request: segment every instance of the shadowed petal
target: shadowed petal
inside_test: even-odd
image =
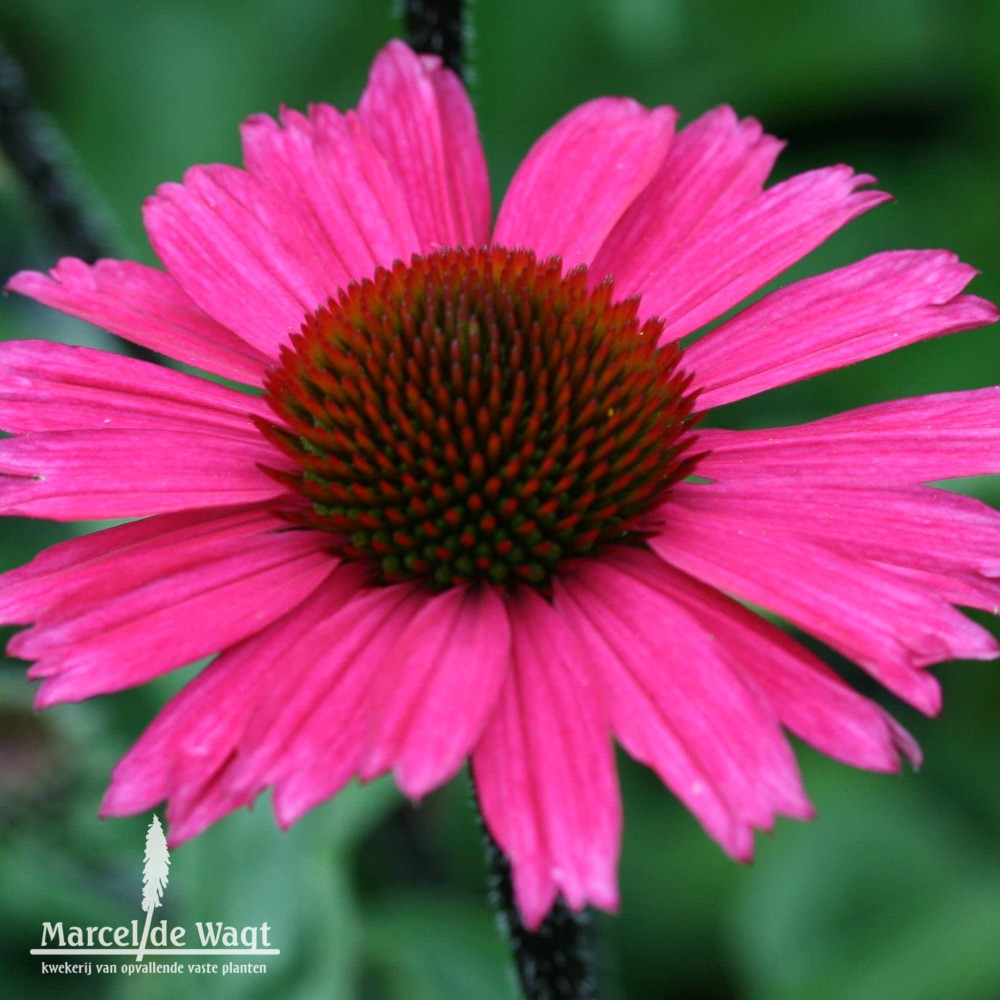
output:
[[[306,598],[337,565],[320,533],[278,530],[272,517],[251,534],[244,514],[217,519],[214,532],[179,531],[172,537],[115,551],[83,565],[74,580],[62,572],[22,584],[18,619],[34,604],[36,625],[17,634],[8,645],[12,655],[35,660],[28,676],[47,678],[38,693],[39,707],[126,688],[217,651],[261,629]],[[102,574],[117,571],[123,575],[120,580]],[[88,576],[97,584],[87,588]]]
[[[148,810],[167,799],[171,844],[176,844],[193,836],[230,811],[250,803],[259,791],[256,786],[237,787],[227,779],[250,715],[260,700],[260,693],[281,676],[281,667],[287,662],[306,670],[311,663],[298,657],[290,659],[288,654],[310,648],[311,631],[335,606],[334,602],[341,597],[336,586],[321,588],[267,627],[231,647],[190,682],[170,701],[116,767],[101,807],[101,815],[127,815]]]
[[[27,564],[0,575],[0,623],[23,624],[65,616],[64,606],[91,607],[149,581],[151,575],[164,575],[198,563],[199,559],[210,559],[240,551],[244,537],[288,529],[288,523],[266,507],[245,506],[172,513],[142,519],[63,541],[44,550]]]
[[[295,646],[294,662],[286,663],[272,682],[272,698],[252,706],[230,779],[235,786],[258,790],[274,783],[274,808],[279,824],[287,826],[334,793],[359,772],[370,736],[370,700],[381,673],[394,667],[387,655],[423,604],[424,595],[412,583],[377,588],[364,585],[363,574],[349,564],[338,570],[332,581],[342,594]]]

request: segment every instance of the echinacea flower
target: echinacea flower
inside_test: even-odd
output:
[[[852,659],[894,694],[927,714],[939,710],[939,686],[925,668],[944,659],[995,657],[995,640],[954,608],[1000,605],[1000,517],[980,502],[924,484],[1000,470],[1000,390],[991,388],[881,403],[798,426],[736,431],[698,426],[707,410],[913,343],[995,321],[995,307],[962,291],[975,272],[946,251],[891,251],[772,292],[682,346],[884,196],[844,165],[812,171],[763,189],[781,143],[722,107],[675,131],[676,112],[619,99],[596,99],[571,112],[539,140],[517,172],[493,225],[485,165],[468,96],[452,73],[395,41],[379,54],[356,113],[321,106],[243,124],[245,167],[199,166],[149,199],[144,218],[163,271],[130,262],[62,260],[49,275],[20,272],[8,287],[249,391],[192,374],[90,349],[37,341],[2,344],[0,491],[3,513],[57,519],[136,519],[56,546],[0,579],[1,620],[31,626],[11,640],[10,653],[33,661],[40,707],[124,689],[214,653],[217,658],[175,697],[117,767],[102,807],[107,816],[145,811],[166,799],[174,844],[272,788],[278,823],[288,825],[351,781],[391,772],[406,795],[418,798],[452,777],[468,757],[487,826],[509,859],[525,923],[536,927],[555,900],[614,908],[621,821],[612,740],[653,769],[730,855],[749,858],[755,830],[811,813],[784,730],[854,766],[890,772],[919,750],[889,716],[747,603],[767,609]]]

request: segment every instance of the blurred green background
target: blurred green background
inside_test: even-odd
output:
[[[421,1000],[512,997],[503,949],[485,895],[481,849],[463,778],[411,809],[386,782],[349,790],[286,833],[278,832],[265,800],[175,851],[162,915],[189,928],[198,920],[269,924],[281,955],[261,977],[43,977],[28,950],[38,945],[42,920],[115,925],[140,916],[142,845],[149,816],[101,822],[95,814],[110,768],[184,678],[176,675],[135,691],[34,715],[21,663],[0,669],[0,992],[6,997],[158,998],[175,996]],[[920,740],[928,758],[920,775],[882,776],[859,773],[797,748],[819,819],[812,824],[780,823],[749,867],[729,861],[650,774],[622,759],[626,828],[621,865],[622,913],[598,917],[608,997],[767,1000],[992,1000],[1000,996],[1000,671],[988,663],[940,667],[947,707],[938,721],[885,701]],[[574,104],[606,92],[679,107],[686,120],[723,101],[790,141],[777,176],[842,161],[874,174],[898,199],[851,225],[792,272],[796,277],[893,247],[949,247],[984,271],[974,290],[1000,300],[1000,4],[986,0],[829,0],[822,4],[728,0],[579,0],[573,3],[482,0],[473,5],[473,91],[497,196],[534,138]],[[238,162],[237,122],[250,113],[322,100],[353,107],[376,48],[401,29],[388,3],[279,0],[238,5],[222,0],[4,0],[0,39],[26,66],[35,97],[63,132],[128,256],[153,262],[140,223],[141,199],[194,162]],[[922,345],[734,408],[727,416],[737,425],[793,422],[884,398],[1000,383],[995,329]],[[14,177],[0,163],[0,277],[55,260]],[[101,332],[12,297],[0,303],[0,335],[110,343]],[[40,522],[5,522],[0,562],[17,565],[66,531]],[[998,503],[997,485],[977,483],[977,494]],[[858,672],[837,664],[871,694]]]

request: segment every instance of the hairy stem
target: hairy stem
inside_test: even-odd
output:
[[[501,926],[508,943],[525,1000],[597,1000],[596,957],[591,937],[591,927],[586,913],[576,914],[559,899],[541,924],[534,932],[524,926],[515,901],[509,861],[490,834],[480,813],[480,819],[490,871],[490,894],[498,913]]]
[[[80,258],[91,263],[103,257],[115,256],[113,242],[101,220],[101,213],[91,208],[83,186],[72,163],[72,156],[58,131],[32,103],[25,74],[20,63],[0,44],[0,149],[12,169],[20,178],[57,253]],[[123,339],[113,337],[119,350],[132,357],[157,363],[163,360],[157,353]]]
[[[87,205],[74,171],[69,165],[70,156],[61,137],[52,125],[32,104],[25,75],[20,64],[0,45],[0,147],[12,168],[20,178],[40,215],[53,243],[60,253],[79,257],[89,262],[110,254],[110,241],[96,213]]]

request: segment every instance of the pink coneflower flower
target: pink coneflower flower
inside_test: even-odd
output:
[[[882,403],[799,426],[737,432],[698,427],[706,410],[920,341],[995,321],[995,307],[962,291],[975,272],[946,251],[890,251],[766,295],[684,348],[680,342],[730,310],[884,196],[843,165],[762,187],[782,144],[722,107],[675,132],[676,112],[615,98],[591,101],[560,120],[527,154],[492,225],[487,175],[470,103],[454,75],[396,41],[380,52],[356,113],[321,106],[244,123],[245,169],[206,165],[161,188],[146,206],[146,227],[165,271],[130,262],[62,260],[50,274],[20,272],[8,287],[208,373],[251,390],[86,348],[39,342],[3,344],[0,392],[2,512],[51,519],[140,518],[54,547],[0,581],[2,621],[32,625],[11,641],[11,653],[33,661],[40,707],[120,690],[214,653],[218,657],[170,703],[116,769],[101,810],[108,816],[146,811],[166,799],[173,843],[185,840],[271,786],[278,823],[287,826],[352,780],[388,773],[415,799],[450,779],[469,757],[487,827],[511,860],[518,903],[527,925],[536,926],[560,894],[571,907],[614,907],[621,818],[612,740],[655,771],[730,855],[749,859],[755,830],[811,813],[784,730],[854,766],[891,772],[919,750],[890,717],[742,600],[774,612],[853,660],[896,695],[927,714],[939,710],[939,687],[925,667],[942,659],[995,657],[997,643],[952,605],[992,609],[1000,602],[999,516],[979,502],[923,484],[1000,470],[1000,390],[991,388]]]

